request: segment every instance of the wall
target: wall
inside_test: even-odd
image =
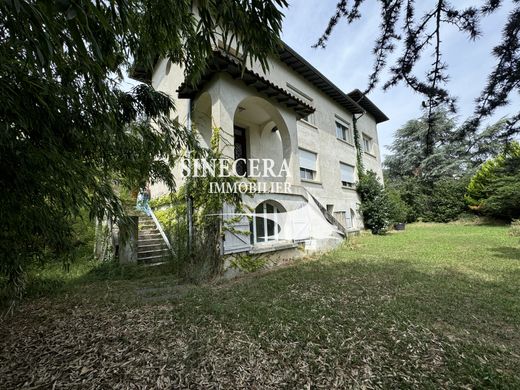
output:
[[[352,114],[279,60],[273,58],[270,62],[270,69],[265,75],[258,64],[253,64],[253,70],[269,79],[275,84],[297,95],[294,91],[288,88],[287,81],[312,99],[311,103],[316,109],[314,116],[314,125],[296,120],[294,112],[282,105],[272,101],[285,122],[290,143],[284,142],[284,156],[289,157],[292,175],[291,182],[295,185],[302,185],[324,205],[333,205],[333,212],[355,210],[356,214],[355,227],[360,227],[362,223],[357,212],[359,200],[355,189],[343,188],[340,179],[340,162],[356,166],[356,155],[354,146],[337,139],[335,122],[338,116],[352,128]],[[220,126],[228,132],[228,141],[232,141],[233,120],[236,108],[240,101],[247,96],[263,96],[239,80],[235,80],[226,74],[220,74],[204,88],[211,96],[213,125]],[[373,155],[363,154],[364,168],[373,170],[382,178],[380,154],[376,123],[372,116],[367,113],[358,120],[358,128],[373,139]],[[183,79],[183,69],[173,64],[166,76],[167,61],[163,60],[159,62],[154,73],[153,86],[174,96]],[[299,160],[298,151],[299,147],[318,153],[318,173],[316,182],[301,181],[299,177]],[[269,148],[269,142],[277,142],[274,138],[268,142],[255,137],[260,132],[256,129],[250,139],[252,156],[256,157],[266,153]],[[177,114],[181,122],[186,122],[188,101],[184,99],[176,99]],[[152,196],[158,196],[168,190],[159,184],[152,187]],[[228,146],[227,154],[232,155],[232,147]],[[305,97],[297,96],[306,101]],[[253,130],[254,125],[249,124]]]

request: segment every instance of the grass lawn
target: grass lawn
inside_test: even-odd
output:
[[[27,300],[14,315],[0,323],[0,388],[30,387],[175,388],[332,388],[336,387],[399,388],[493,387],[498,388],[520,388],[520,239],[508,236],[506,227],[418,224],[407,226],[406,231],[382,236],[365,235],[324,256],[299,262],[291,266],[203,286],[180,285],[161,270],[144,274],[141,278],[106,280],[86,276],[70,281],[59,293]]]

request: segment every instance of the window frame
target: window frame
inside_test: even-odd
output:
[[[363,151],[368,154],[373,155],[372,148],[373,150],[373,141],[372,137],[369,136],[364,133],[362,133],[362,143]],[[365,145],[365,141],[367,141],[368,145],[369,145],[368,150]]]
[[[280,241],[278,228],[282,229],[281,228],[278,222],[278,215],[284,211],[279,206],[268,200],[262,202],[256,206],[254,216],[251,223],[252,227],[250,230],[252,235],[252,241],[251,239],[253,245],[262,244],[267,244],[271,242],[276,242]],[[273,210],[272,215],[273,213],[273,235],[269,235],[269,225],[267,215],[268,214],[267,209],[268,206],[271,206]],[[258,240],[257,223],[257,219],[259,220],[258,222],[262,223],[264,234],[262,242]],[[257,213],[256,209],[260,206],[262,206],[262,209],[261,213]],[[270,237],[274,237],[271,240]]]
[[[303,180],[313,181],[317,181],[318,175],[318,153],[302,148],[298,148],[299,152],[299,165],[300,179]],[[308,153],[312,154],[315,156],[314,163],[314,170],[309,168],[303,167],[301,165],[301,154],[300,154],[302,151]],[[310,178],[305,175],[310,174],[311,178]]]
[[[340,166],[340,181],[342,185],[342,187],[347,188],[354,188],[355,184],[355,170],[356,170],[355,166],[341,161],[339,162]],[[353,181],[351,182],[343,181],[342,178],[342,165],[352,168],[352,177]]]
[[[336,138],[341,141],[345,142],[351,145],[353,144],[353,135],[351,130],[350,125],[346,124],[342,121],[340,121],[336,119],[335,121],[336,129]],[[338,131],[341,127],[342,134],[345,137],[339,137],[338,135]]]

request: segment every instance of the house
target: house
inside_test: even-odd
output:
[[[220,126],[225,141],[222,145],[224,155],[235,160],[246,159],[235,166],[240,173],[245,175],[253,168],[247,164],[252,160],[269,160],[273,172],[287,170],[284,177],[257,177],[257,183],[282,183],[243,199],[255,212],[252,220],[245,217],[236,225],[241,234],[226,232],[223,247],[224,254],[243,252],[259,252],[291,249],[298,245],[309,251],[329,248],[340,242],[345,236],[362,228],[363,222],[358,212],[359,198],[354,187],[357,180],[356,153],[353,126],[356,119],[364,168],[375,171],[382,179],[381,160],[377,130],[377,124],[387,120],[386,116],[371,100],[358,90],[347,93],[342,91],[285,43],[277,56],[269,59],[269,70],[265,73],[258,63],[243,70],[233,53],[216,48],[203,76],[196,86],[185,83],[183,69],[166,59],[158,61],[149,81],[158,90],[164,91],[174,97],[179,121],[191,125],[198,132],[201,145],[209,147],[212,129]],[[152,198],[164,194],[168,188],[156,184],[151,190]],[[224,210],[225,217],[234,210]]]

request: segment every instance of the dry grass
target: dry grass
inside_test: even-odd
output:
[[[315,260],[233,281],[203,286],[178,286],[167,276],[155,276],[137,280],[83,282],[71,286],[59,295],[35,299],[22,305],[17,313],[0,324],[0,388],[30,387],[51,388],[320,388],[472,388],[477,387],[520,388],[520,246],[517,239],[508,236],[506,227],[427,225],[409,226],[405,232],[381,237],[363,236],[355,243]]]

